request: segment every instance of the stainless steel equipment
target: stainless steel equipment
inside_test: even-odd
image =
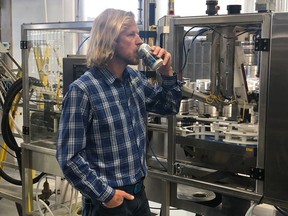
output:
[[[222,16],[184,17],[169,16],[160,20],[158,39],[173,55],[173,65],[180,78],[186,77],[187,85],[183,85],[183,111],[175,116],[168,116],[149,115],[149,151],[148,156],[149,174],[146,183],[147,193],[150,200],[162,203],[163,215],[169,215],[169,207],[173,206],[200,214],[211,215],[243,215],[250,205],[250,201],[275,205],[284,208],[288,208],[287,192],[288,174],[285,170],[288,163],[287,155],[288,149],[286,143],[287,135],[288,104],[281,97],[288,89],[287,83],[288,79],[285,69],[285,58],[288,54],[287,13],[260,13]],[[62,58],[77,52],[78,46],[87,36],[92,24],[91,22],[77,22],[73,23],[28,24],[22,25],[23,95],[23,124],[24,142],[22,146],[23,156],[23,213],[29,212],[28,204],[31,200],[31,169],[62,176],[61,170],[57,166],[55,155],[55,142],[62,97]],[[33,86],[28,80],[31,76],[42,81],[42,86]],[[196,53],[194,49],[203,50]],[[254,72],[247,70],[253,68]],[[48,61],[46,56],[51,56]]]
[[[151,132],[148,162],[150,167],[149,175],[148,194],[151,200],[162,202],[163,215],[169,215],[169,206],[174,206],[205,215],[244,215],[250,205],[250,201],[257,203],[266,203],[288,209],[287,189],[288,185],[288,173],[285,172],[288,162],[286,141],[288,137],[287,115],[288,105],[281,97],[287,90],[287,75],[285,58],[288,54],[287,13],[260,13],[222,16],[178,17],[170,17],[169,35],[167,46],[173,55],[174,69],[178,72],[180,77],[190,78],[190,82],[195,82],[199,79],[210,79],[210,88],[205,93],[196,88],[188,88],[184,84],[183,93],[185,102],[190,98],[217,110],[212,114],[203,112],[195,106],[189,110],[167,118],[157,116],[151,117],[149,127]],[[222,201],[215,199],[212,205],[205,200],[183,199],[183,194],[178,186],[183,184],[193,187],[190,194],[195,194],[195,186],[200,191],[204,189],[213,192],[222,197]],[[194,49],[200,50],[205,45],[209,67],[203,67],[207,62],[203,61],[203,53],[199,52],[198,56]],[[163,196],[159,198],[159,192],[155,193],[156,188],[162,188]],[[199,70],[194,70],[198,60]],[[204,199],[209,195],[201,193]]]
[[[22,154],[22,171],[23,175],[22,184],[22,199],[23,215],[28,215],[32,214],[36,211],[33,207],[33,197],[32,170],[36,170],[37,175],[41,172],[61,177],[61,181],[63,181],[63,174],[56,159],[56,139],[58,128],[58,121],[60,117],[63,92],[67,90],[68,84],[80,75],[85,69],[83,58],[74,57],[82,49],[81,45],[86,41],[92,26],[92,21],[86,22],[49,23],[41,24],[22,24],[22,30],[21,41],[23,73],[23,134],[24,140],[21,144]],[[58,198],[54,201],[62,207],[67,197],[60,198],[61,194],[67,194],[68,188],[60,187],[56,189]],[[39,81],[40,85],[34,85],[30,83],[31,77]],[[69,71],[65,71],[65,77],[63,74],[63,63]]]

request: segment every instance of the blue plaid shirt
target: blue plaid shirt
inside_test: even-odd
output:
[[[70,85],[69,90],[65,96],[63,102],[62,113],[59,128],[59,133],[57,145],[57,159],[67,180],[86,197],[92,200],[98,200],[103,202],[108,201],[112,198],[115,192],[113,187],[134,184],[147,174],[146,153],[146,141],[147,111],[162,114],[175,114],[178,112],[181,98],[180,83],[175,76],[171,77],[162,76],[162,86],[151,85],[143,74],[127,66],[124,72],[123,80],[118,79],[106,69],[98,69],[94,68],[88,71]]]

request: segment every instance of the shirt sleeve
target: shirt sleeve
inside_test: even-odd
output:
[[[78,190],[85,196],[91,199],[92,202],[98,200],[102,202],[108,202],[114,195],[115,191],[107,183],[102,181],[97,174],[94,169],[91,169],[86,159],[85,151],[86,145],[86,133],[91,117],[89,98],[83,91],[76,87],[72,87],[67,93],[63,101],[62,113],[59,125],[59,131],[58,135],[56,156],[66,179]]]
[[[177,75],[170,76],[166,76],[162,75],[161,85],[155,84],[154,86],[152,85],[147,81],[148,82],[143,82],[145,86],[144,89],[146,97],[146,101],[147,111],[156,113],[164,115],[175,114],[179,113],[180,102],[182,98],[181,86],[182,84],[181,82],[177,80]]]

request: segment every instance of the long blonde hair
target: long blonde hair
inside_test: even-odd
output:
[[[94,21],[90,34],[90,40],[87,53],[87,67],[93,67],[95,66],[100,68],[105,67],[110,60],[111,60],[114,55],[115,48],[116,44],[116,40],[118,39],[120,33],[124,30],[135,21],[135,16],[132,12],[128,12],[121,10],[109,8],[102,12]]]

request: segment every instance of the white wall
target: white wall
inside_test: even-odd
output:
[[[103,1],[102,4],[99,4],[99,2],[94,0],[82,0],[82,1],[84,4],[84,8],[86,9],[85,14],[86,18],[85,16],[84,20],[88,20],[94,18],[104,10],[108,7],[111,7],[128,11],[132,11],[136,16],[138,13],[138,0],[120,0],[122,1],[116,0],[103,0],[105,1],[105,5]]]
[[[21,65],[21,51],[20,47],[21,35],[21,25],[24,23],[39,23],[52,22],[67,21],[71,21],[75,20],[74,5],[72,0],[16,0],[12,0],[12,50],[13,56]],[[47,7],[45,7],[45,2],[47,3]]]

